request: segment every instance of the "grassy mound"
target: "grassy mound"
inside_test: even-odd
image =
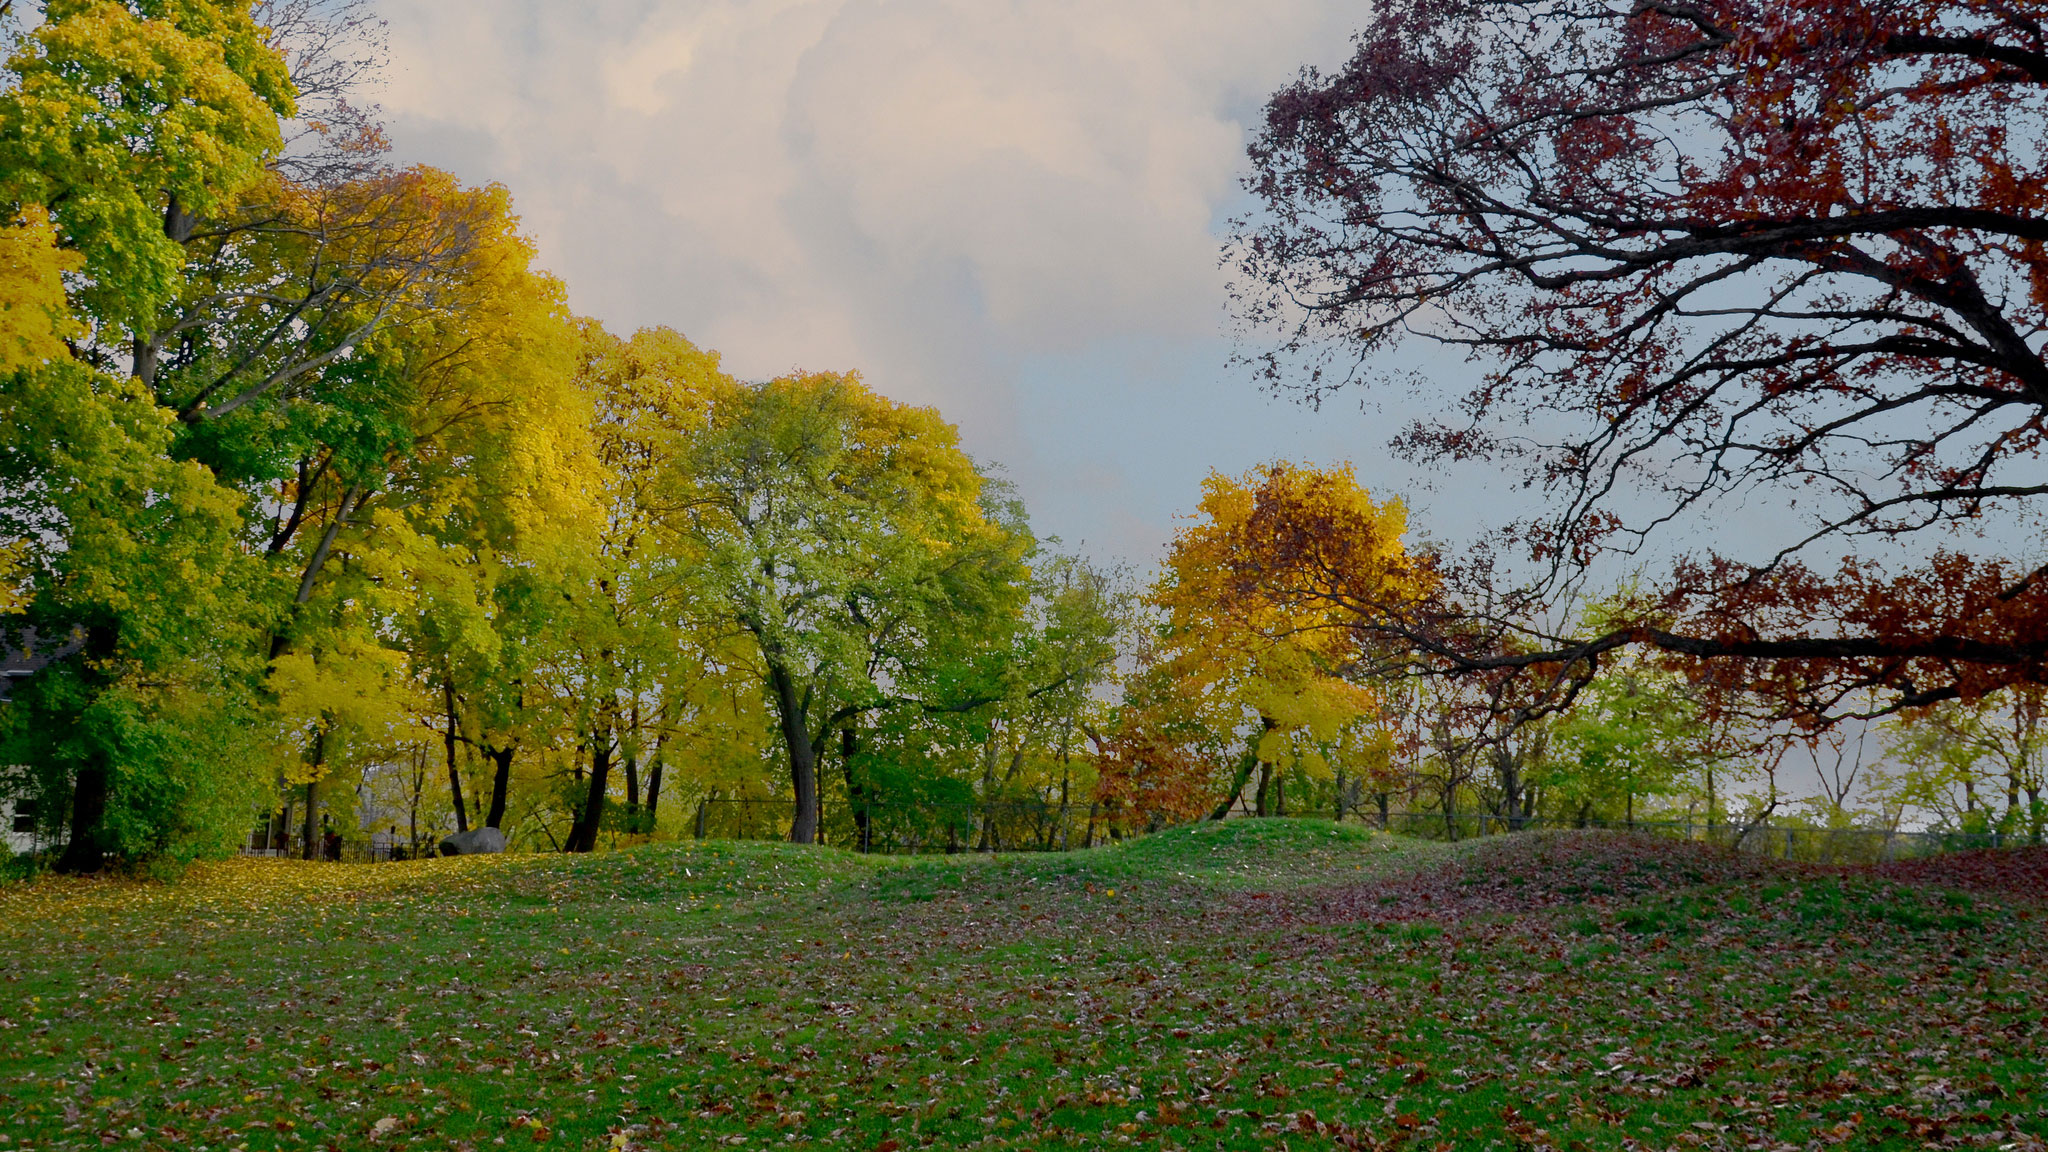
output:
[[[1209,892],[1300,888],[1356,876],[1369,868],[1376,874],[1436,857],[1443,846],[1378,833],[1357,824],[1286,818],[1208,822],[1170,829],[1144,837],[1067,853],[914,858],[878,874],[871,888],[880,899],[928,900],[951,896],[988,896],[1036,889],[1048,893],[1181,888]]]
[[[2048,899],[2048,846],[2036,846],[1990,849],[1890,862],[1873,869],[1876,875],[1899,882],[1947,889],[1998,893],[2023,898]]]
[[[1634,900],[1656,893],[1777,876],[1801,869],[1688,841],[1669,841],[1611,831],[1538,831],[1469,841],[1457,851],[1442,853],[1435,865],[1393,880],[1336,885],[1316,892],[1301,914],[1322,922],[1467,918],[1476,916],[1524,914],[1557,906]]]
[[[588,858],[506,857],[358,866],[244,860],[197,869],[179,885],[60,881],[0,888],[0,1133],[7,1148],[249,1149],[804,1147],[833,1148],[1522,1148],[2043,1147],[2040,1069],[2048,1064],[2048,955],[2032,901],[1724,857],[1668,842],[1576,833],[1430,845],[1315,821],[1226,821],[1069,855],[899,860],[772,844],[671,844]]]

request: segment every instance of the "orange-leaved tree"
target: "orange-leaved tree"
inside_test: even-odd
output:
[[[1143,682],[1155,682],[1151,700],[1127,708],[1121,771],[1195,771],[1188,756],[1146,758],[1145,749],[1187,744],[1154,731],[1170,719],[1234,738],[1242,747],[1213,815],[1224,815],[1257,773],[1254,807],[1259,814],[1285,810],[1283,769],[1300,769],[1315,777],[1344,767],[1329,760],[1350,729],[1379,724],[1378,698],[1353,676],[1367,654],[1355,623],[1360,605],[1412,602],[1431,584],[1431,572],[1412,561],[1402,543],[1407,511],[1399,500],[1375,502],[1347,466],[1322,469],[1277,461],[1235,478],[1213,473],[1205,481],[1200,513],[1176,537],[1150,599],[1163,615],[1160,643]]]

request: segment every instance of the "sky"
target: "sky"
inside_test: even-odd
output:
[[[859,371],[870,386],[897,400],[935,406],[960,428],[966,449],[1017,486],[1040,534],[1093,557],[1149,571],[1211,468],[1236,474],[1270,459],[1355,464],[1376,494],[1402,494],[1437,536],[1469,535],[1485,502],[1467,477],[1447,493],[1383,450],[1403,416],[1339,401],[1320,411],[1262,392],[1238,364],[1221,250],[1230,217],[1244,210],[1245,148],[1267,95],[1304,65],[1340,63],[1362,6],[1321,0],[738,0],[383,0],[392,57],[380,97],[398,157],[508,186],[545,266],[566,280],[572,307],[620,333],[665,324],[723,355],[728,369],[751,380],[798,369]]]
[[[1321,0],[692,0],[376,0],[389,25],[390,62],[379,98],[398,158],[509,187],[543,264],[566,281],[572,307],[621,333],[664,324],[721,353],[729,370],[753,380],[800,369],[857,371],[882,394],[939,408],[977,459],[1018,486],[1041,538],[1147,577],[1211,469],[1236,474],[1272,459],[1351,464],[1376,495],[1407,499],[1413,527],[1449,547],[1533,510],[1540,498],[1491,468],[1429,473],[1386,452],[1388,438],[1472,379],[1472,368],[1419,341],[1377,367],[1444,386],[1380,392],[1379,409],[1342,396],[1320,410],[1260,391],[1235,342],[1223,255],[1230,219],[1252,207],[1239,184],[1265,98],[1305,66],[1340,64],[1365,5]],[[1718,536],[1752,543],[1794,528],[1782,503],[1735,500],[1694,522],[1667,547],[1702,547]]]

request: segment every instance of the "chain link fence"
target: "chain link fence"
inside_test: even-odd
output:
[[[1700,842],[1748,854],[1805,862],[1831,864],[1878,863],[1954,852],[2040,843],[2038,838],[2001,832],[1974,833],[1856,827],[1819,827],[1762,822],[1632,821],[1563,821],[1532,817],[1502,817],[1489,814],[1390,813],[1383,826],[1397,834],[1437,840],[1457,840],[1543,829],[1593,828],[1624,831]],[[1346,814],[1370,826],[1381,827],[1380,814],[1371,810]],[[1332,819],[1331,812],[1301,814]]]

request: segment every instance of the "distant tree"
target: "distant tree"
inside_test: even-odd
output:
[[[1947,703],[1887,720],[1884,745],[1888,760],[1895,764],[1879,790],[1892,801],[1930,813],[1942,826],[1969,831],[1998,830],[2039,840],[2048,830],[2048,795],[2044,795],[2044,775],[2048,775],[2048,691],[2020,688],[1998,699]]]
[[[1959,0],[1599,4],[1593,0],[1398,0],[1379,7],[1342,69],[1306,72],[1270,100],[1249,183],[1264,209],[1237,232],[1245,317],[1282,328],[1281,347],[1262,358],[1269,382],[1320,399],[1353,382],[1371,357],[1412,338],[1447,346],[1491,367],[1465,398],[1407,431],[1399,446],[1422,460],[1507,462],[1553,498],[1550,513],[1508,533],[1543,571],[1535,586],[1495,578],[1486,564],[1451,565],[1438,611],[1386,624],[1418,640],[1439,670],[1531,670],[1568,692],[1588,683],[1603,652],[1643,643],[1769,694],[1780,714],[1807,718],[1977,696],[2048,675],[2048,569],[1950,552],[1897,576],[1868,563],[1814,566],[1798,558],[1822,544],[1980,525],[2048,495],[2034,472],[2048,410],[2048,225],[2048,51],[2034,10]],[[1593,635],[1541,626],[1550,593],[1604,553],[1637,549],[1661,525],[1706,517],[1730,499],[1804,500],[1811,522],[1753,557],[1682,564],[1642,618]]]
[[[973,620],[975,612],[1015,615],[1026,600],[1024,559],[1034,544],[1019,526],[999,521],[983,504],[983,477],[958,444],[957,431],[932,410],[890,402],[850,376],[809,373],[740,389],[712,411],[708,429],[674,460],[668,529],[698,562],[698,597],[706,613],[743,633],[774,714],[789,769],[793,842],[814,843],[818,832],[820,757],[828,739],[852,718],[893,703],[892,683],[908,683],[927,645],[944,633],[1008,636],[1003,619]]]
[[[1300,732],[1331,744],[1345,727],[1376,710],[1375,696],[1347,676],[1362,656],[1361,635],[1350,626],[1356,602],[1402,601],[1417,595],[1426,576],[1409,565],[1404,548],[1405,510],[1399,502],[1375,503],[1347,467],[1320,469],[1281,462],[1253,470],[1239,479],[1212,473],[1205,481],[1200,514],[1173,540],[1162,576],[1149,597],[1163,615],[1152,699],[1131,711],[1128,723],[1159,729],[1126,733],[1127,761],[1136,764],[1186,743],[1168,733],[1194,722],[1245,746],[1214,813],[1220,819],[1257,773],[1256,812],[1284,811],[1284,792],[1275,792],[1280,763],[1323,763],[1321,753],[1293,740]]]

